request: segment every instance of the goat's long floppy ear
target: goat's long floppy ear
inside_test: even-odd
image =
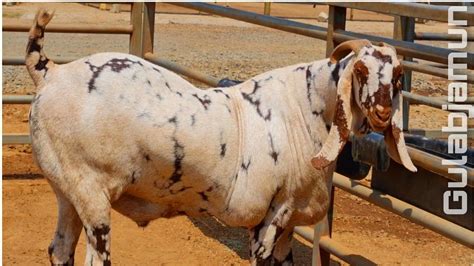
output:
[[[392,98],[392,116],[390,125],[384,132],[385,141],[388,153],[391,158],[395,161],[405,166],[404,167],[413,172],[416,172],[417,170],[410,158],[406,147],[404,139],[404,135],[402,131],[402,117],[403,119],[402,110],[402,105],[401,92],[399,92]]]
[[[319,152],[311,161],[312,165],[317,169],[322,169],[326,167],[336,160],[339,154],[347,141],[351,130],[350,128],[352,124],[351,100],[352,94],[352,78],[354,63],[352,60],[344,71],[338,83],[336,105],[334,116],[328,137]],[[354,40],[342,43],[335,48],[330,57],[331,62],[334,63],[343,58],[353,51],[356,55],[364,46],[369,46],[372,44],[367,40]]]
[[[347,141],[350,133],[350,128],[352,124],[351,102],[352,90],[352,72],[354,63],[351,61],[344,71],[339,81],[337,88],[337,96],[335,112],[329,134],[322,148],[319,152],[311,161],[313,166],[317,169],[323,169],[337,159],[337,157]]]

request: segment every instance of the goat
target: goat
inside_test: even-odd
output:
[[[37,93],[31,107],[29,120],[34,156],[58,198],[58,218],[56,232],[49,249],[50,260],[53,265],[71,265],[74,261],[74,250],[83,226],[87,237],[86,264],[110,266],[110,212],[112,208],[143,226],[153,219],[184,214],[194,216],[205,214],[213,216],[228,225],[248,228],[250,235],[250,259],[253,266],[269,263],[292,265],[291,244],[294,226],[311,225],[321,220],[327,212],[329,202],[327,184],[334,171],[335,162],[351,131],[358,135],[373,130],[384,133],[388,151],[391,157],[411,171],[417,171],[407,153],[401,128],[401,104],[400,81],[402,69],[394,49],[386,45],[376,46],[364,39],[341,43],[328,59],[294,65],[266,72],[231,87],[200,90],[176,74],[132,55],[116,53],[100,53],[62,65],[55,64],[43,52],[44,30],[54,14],[40,9],[29,33],[29,41],[26,53],[26,66],[37,88]]]

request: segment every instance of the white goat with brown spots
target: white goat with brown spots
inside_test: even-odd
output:
[[[93,265],[110,265],[110,212],[112,207],[143,226],[153,219],[184,214],[191,216],[208,214],[231,226],[247,227],[250,233],[251,264],[292,264],[291,240],[294,226],[314,224],[322,219],[328,208],[327,180],[333,175],[336,157],[351,133],[364,134],[371,128],[384,134],[390,156],[412,171],[416,170],[407,154],[401,129],[401,103],[398,83],[402,73],[401,65],[393,48],[386,46],[374,46],[365,40],[346,42],[337,47],[330,58],[273,70],[231,87],[200,90],[174,73],[129,54],[109,53],[96,54],[64,65],[57,65],[47,58],[42,50],[44,30],[53,15],[43,10],[39,12],[30,33],[26,59],[27,67],[37,87],[37,94],[31,106],[30,124],[34,155],[57,196],[59,211],[57,229],[49,250],[51,263],[55,265],[73,264],[75,247],[83,226],[88,238],[86,263]]]

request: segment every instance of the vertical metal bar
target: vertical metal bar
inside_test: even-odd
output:
[[[327,183],[330,199],[329,208],[328,212],[321,222],[317,223],[314,228],[313,246],[312,263],[313,266],[318,265],[322,265],[326,266],[330,265],[330,253],[328,252],[319,245],[319,240],[323,237],[331,237],[332,229],[333,214],[334,198],[334,187],[331,180]]]
[[[320,265],[322,260],[322,256],[321,252],[322,250],[319,245],[321,238],[329,235],[329,228],[328,215],[326,215],[321,222],[317,223],[314,227],[314,229],[312,241],[313,244],[312,263],[313,266]]]
[[[264,15],[270,15],[271,11],[271,3],[269,2],[265,2],[264,5]]]
[[[144,5],[143,22],[143,26],[142,53],[143,51],[142,57],[147,53],[153,53],[154,32],[155,16],[155,10],[156,6],[155,2],[146,2]]]
[[[341,7],[329,6],[329,12],[327,32],[326,51],[326,56],[329,57],[333,50],[337,45],[333,37],[334,30],[345,30],[346,24],[346,20],[347,10],[345,7]],[[313,244],[313,258],[312,262],[314,265],[330,266],[330,253],[323,249],[319,247],[319,239],[314,238],[318,242]],[[332,185],[332,179],[328,181],[328,190],[330,194],[330,203],[327,218],[323,221],[327,224],[323,228],[325,227],[326,233],[330,238],[332,231],[333,212],[334,202],[334,188]],[[322,230],[321,225],[317,224],[314,230]],[[317,256],[321,257],[320,258],[320,264],[317,263]],[[322,232],[315,233],[315,237],[318,233],[320,236]]]
[[[408,17],[398,16],[394,16],[394,25],[393,36],[395,40],[399,40],[411,42],[414,42],[415,34],[415,22],[414,18]],[[409,103],[405,98],[403,101],[403,130],[409,130]],[[412,71],[406,69],[404,75],[402,83],[403,89],[405,91],[410,92],[411,88],[412,78]],[[407,61],[413,61],[411,57],[401,57]]]
[[[335,30],[342,29],[340,30],[345,30],[346,22],[346,8],[343,7],[329,6],[329,14],[327,32],[326,53],[326,57],[329,57],[332,51],[337,45],[334,40],[333,35]]]
[[[130,35],[129,49],[129,53],[138,56],[143,57],[143,47],[142,43],[143,37],[143,15],[142,15],[144,8],[144,2],[133,2],[131,8],[131,18],[130,20],[133,27],[133,31]]]

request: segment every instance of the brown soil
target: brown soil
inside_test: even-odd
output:
[[[167,14],[158,14],[156,18],[155,50],[163,57],[214,76],[244,79],[273,68],[324,57],[325,43],[318,40],[212,16],[197,16],[194,11],[184,15],[168,14],[173,12],[185,13],[184,9],[175,8],[165,4],[160,4],[158,10]],[[112,216],[113,224],[112,251],[114,263],[121,265],[211,265],[248,264],[247,233],[244,229],[226,227],[211,218],[191,219],[184,217],[157,220],[144,229],[138,228],[133,222],[114,212]],[[467,248],[344,192],[336,189],[334,227],[333,238],[345,246],[377,263],[426,265],[443,264],[466,264],[474,262],[474,254]],[[3,145],[3,262],[7,265],[47,265],[47,248],[53,235],[56,221],[56,204],[54,194],[33,161],[30,145]],[[46,52],[52,57],[78,57],[101,51],[128,52],[128,37],[85,34],[46,34]],[[56,9],[56,16],[52,23],[113,24],[129,24],[129,13],[113,14],[79,4],[49,3],[43,5]],[[33,84],[23,67],[3,66],[3,94],[34,94]],[[438,129],[446,123],[447,113],[425,106],[412,106],[410,113],[410,127]],[[14,105],[3,105],[3,133],[28,133],[28,106]],[[434,96],[446,95],[446,81],[432,77],[414,74],[414,91]],[[311,18],[324,9],[319,5],[315,10],[310,6],[272,4],[272,14],[296,18]],[[3,8],[3,22],[30,22],[39,4],[23,3],[17,6]],[[23,56],[27,33],[3,33],[3,56]],[[391,36],[392,23],[348,21],[348,29],[378,35]],[[311,261],[311,247],[299,238],[294,244],[296,265],[309,265]],[[422,31],[437,32],[447,32],[447,25],[436,23],[432,25],[417,25]],[[85,242],[82,235],[76,251],[77,264],[82,264],[85,253]],[[231,6],[261,13],[264,5],[245,3]],[[354,18],[371,16],[371,20],[386,20],[387,16],[378,16],[372,13],[355,11]],[[326,26],[311,19],[307,23]],[[340,260],[334,259],[332,264],[339,264]],[[437,43],[443,47],[447,43]]]

